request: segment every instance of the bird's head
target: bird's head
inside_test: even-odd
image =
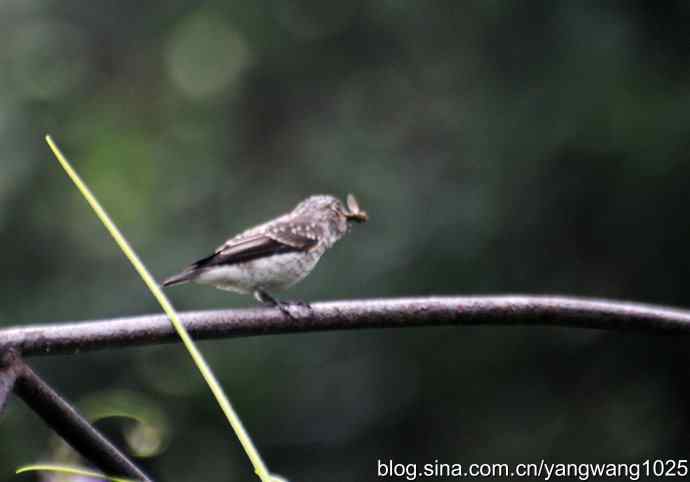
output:
[[[328,195],[317,195],[311,196],[300,203],[295,209],[295,214],[312,217],[316,221],[327,222],[341,235],[346,233],[349,227],[352,222],[362,223],[368,221],[368,216],[366,212],[361,210],[356,199],[352,194],[348,194],[347,199],[347,206],[334,196]]]

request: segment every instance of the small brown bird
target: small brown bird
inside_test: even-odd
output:
[[[165,287],[188,282],[211,285],[217,288],[242,294],[253,294],[258,301],[276,306],[289,316],[288,303],[274,298],[268,291],[283,290],[299,282],[311,272],[323,254],[348,232],[352,222],[362,223],[368,220],[368,214],[361,210],[354,196],[349,193],[346,208],[341,201],[331,195],[313,195],[301,202],[290,212],[265,223],[249,229],[229,239],[212,254],[194,263],[180,273],[167,279],[162,283]]]

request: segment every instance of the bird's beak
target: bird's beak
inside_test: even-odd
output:
[[[354,212],[346,213],[345,215],[348,220],[360,223],[366,222],[368,220],[368,216],[366,212],[364,211],[357,211],[359,212]]]

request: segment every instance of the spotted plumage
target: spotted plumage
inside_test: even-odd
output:
[[[247,230],[227,240],[210,255],[195,262],[180,273],[165,280],[162,286],[169,286],[189,282],[211,285],[220,289],[243,294],[253,294],[258,300],[282,306],[281,302],[270,296],[269,291],[286,289],[305,278],[313,269],[323,254],[348,232],[351,222],[365,222],[368,214],[360,210],[354,196],[348,195],[347,208],[335,197],[328,195],[315,195],[304,200],[290,212],[272,220]]]

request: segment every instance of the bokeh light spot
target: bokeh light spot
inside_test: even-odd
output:
[[[175,86],[188,96],[194,98],[205,98],[218,95],[239,79],[252,60],[250,50],[242,35],[221,19],[205,13],[196,14],[183,20],[171,37],[167,55],[168,72]]]

